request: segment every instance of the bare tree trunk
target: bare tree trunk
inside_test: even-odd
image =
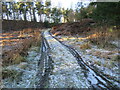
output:
[[[4,14],[2,11],[2,21],[4,16],[3,14]]]
[[[29,10],[31,20],[32,22],[32,16],[31,9],[30,7],[30,12]]]
[[[7,20],[9,20],[9,16],[7,11],[6,16],[7,16]]]
[[[24,20],[26,21],[27,20],[26,15],[26,7],[23,14],[24,14]]]
[[[40,21],[38,22],[42,22],[41,18],[41,14],[39,15],[40,17]]]
[[[13,10],[13,19],[16,20],[15,12]]]
[[[33,16],[34,18],[32,19],[36,22],[37,21],[36,18],[35,13],[35,9],[33,9]]]
[[[19,14],[20,12],[19,16],[20,20],[22,20],[22,16],[21,18],[22,13],[20,11]]]
[[[64,24],[65,22],[65,17],[63,17],[64,19]]]

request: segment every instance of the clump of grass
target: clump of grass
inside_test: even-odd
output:
[[[40,50],[40,48],[38,47],[32,46],[30,49],[30,51],[34,51],[39,52]]]
[[[94,63],[100,66],[101,66],[101,62],[99,61],[95,61]]]
[[[95,56],[100,57],[101,56],[101,52],[99,51],[94,51],[92,54]]]
[[[101,48],[112,49],[117,48],[117,46],[111,43],[107,42],[106,42],[102,44],[98,44],[98,47]]]
[[[114,41],[115,39],[115,41],[119,39],[117,38],[120,38],[119,36],[120,32],[119,30],[114,30],[110,27],[104,27],[104,25],[101,29],[101,27],[94,28],[96,29],[92,32],[92,34],[88,36],[89,38],[88,39],[92,44],[96,45],[100,48],[112,49],[117,48],[117,46],[113,44],[112,45],[110,41]]]
[[[7,78],[16,79],[20,76],[21,76],[22,72],[18,72],[17,70],[7,69],[6,68],[2,70],[2,77],[3,79]]]
[[[6,57],[4,57],[2,64],[3,62],[3,66],[6,66],[15,64],[19,64],[21,62],[25,62],[26,61],[25,57],[21,55],[18,53],[13,53],[15,54],[11,53],[10,55],[8,52]]]
[[[109,65],[109,61],[105,61],[105,63],[103,65],[104,67],[108,67]]]
[[[90,49],[91,47],[89,43],[85,43],[81,45],[80,44],[80,49],[86,50],[84,49]]]
[[[27,62],[23,62],[21,63],[17,66],[18,68],[25,69],[28,65],[28,63]]]
[[[104,67],[108,67],[107,66],[106,62],[105,64],[103,64]]]
[[[75,42],[79,42],[79,39],[75,39]]]
[[[3,49],[2,57],[3,61],[3,66],[5,66],[13,64],[20,64],[18,63],[23,62],[27,59],[24,58],[27,54],[28,49],[32,46],[40,46],[40,41],[41,37],[40,39],[41,36],[40,31],[37,29],[27,29],[29,30],[25,29],[23,31],[19,31],[18,34],[18,36],[20,36],[19,32],[23,32],[21,33],[21,37],[24,37],[24,39],[20,39],[16,41],[17,40],[12,40],[15,42],[13,43],[14,42],[9,42],[11,46],[12,47],[8,49],[4,48]],[[13,32],[12,34],[14,37],[14,33],[15,35],[17,34]],[[15,45],[13,44],[16,43]]]
[[[108,68],[111,69],[114,67],[115,67],[115,62],[111,60],[109,62],[110,66],[109,64]]]
[[[22,62],[26,61],[24,57],[19,54],[14,54],[12,60],[13,64],[20,64],[18,63]]]
[[[117,55],[113,56],[111,60],[114,61],[120,61],[120,55]]]

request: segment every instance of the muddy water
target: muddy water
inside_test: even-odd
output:
[[[52,73],[49,77],[49,84],[45,87],[52,88],[94,88],[98,89],[103,88],[111,88],[115,86],[113,85],[111,85],[111,83],[105,80],[106,79],[102,77],[97,74],[90,68],[81,61],[80,60],[80,64],[79,65],[78,63],[76,57],[74,57],[74,56],[70,51],[70,50],[63,45],[51,36],[48,31],[45,31],[44,34],[44,36],[48,42],[51,49],[51,56],[53,60],[54,64],[53,62],[54,67]],[[71,51],[75,52],[74,50]],[[84,68],[82,67],[83,64]],[[81,64],[82,64],[81,67],[80,65]]]
[[[3,80],[3,88],[34,88],[37,86],[35,85],[38,81],[39,79],[37,76],[36,78],[38,66],[38,62],[40,58],[40,54],[39,51],[40,47],[31,47],[29,51],[28,52],[28,56],[26,58],[26,62],[22,62],[18,65],[14,65],[7,67],[8,69],[15,70],[18,72],[22,73],[21,74],[20,76],[17,76],[13,78],[10,77]]]

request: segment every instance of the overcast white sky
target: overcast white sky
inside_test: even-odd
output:
[[[66,8],[74,7],[75,3],[76,5],[79,0],[51,0],[52,5],[54,6],[58,6],[59,7],[60,6]]]
[[[90,3],[90,1],[96,1],[96,0],[15,0],[15,1],[24,1],[25,2],[25,1],[43,1],[44,3],[45,1],[51,1],[52,7],[61,7],[61,8],[64,8],[67,9],[67,8],[72,8],[75,9],[75,6],[77,4],[77,2],[83,2],[83,3],[86,3],[86,7]],[[10,1],[10,0],[7,0]],[[12,0],[11,1],[12,1]]]
[[[75,8],[75,4],[77,4],[77,2],[81,2],[82,1],[84,3],[89,4],[90,0],[51,0],[52,6],[52,7],[56,7],[54,6],[58,7],[71,8],[75,9],[73,8]],[[46,1],[46,0],[42,0],[45,1]],[[48,1],[50,0],[47,0]]]

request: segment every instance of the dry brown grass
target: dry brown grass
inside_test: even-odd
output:
[[[8,69],[4,68],[2,71],[2,79],[7,78],[16,79],[16,81],[19,77],[20,75],[21,77],[22,72],[20,72],[16,70]]]
[[[102,48],[107,48],[108,49],[112,48],[116,48],[116,45],[115,45],[109,42],[111,41],[115,41],[119,40],[120,36],[120,30],[115,30],[111,28],[103,27],[102,28],[96,27],[98,28],[94,28],[93,32],[92,30],[91,33],[87,38],[92,44],[95,44]]]
[[[90,43],[89,42],[87,43],[83,43],[85,44],[80,45],[80,49],[90,49],[91,47]]]
[[[2,48],[3,47],[2,57],[3,61],[3,67],[4,65],[17,64],[21,62],[25,61],[25,60],[24,56],[27,55],[26,51],[33,45],[40,45],[40,30],[38,29],[23,29],[25,30],[17,31],[7,34],[6,38],[7,37],[11,36],[11,35],[15,37],[17,39],[13,39],[5,40],[5,38],[3,38],[4,44],[1,43],[2,46],[3,44]],[[5,36],[5,33],[4,34]],[[2,43],[2,40],[1,41]]]

